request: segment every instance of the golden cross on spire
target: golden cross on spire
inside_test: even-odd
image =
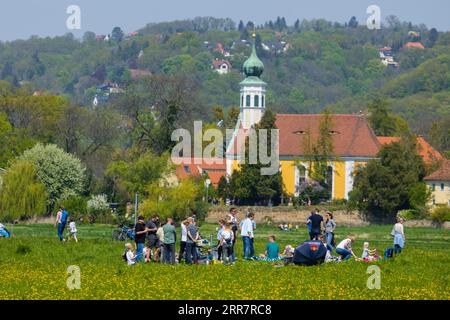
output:
[[[256,37],[256,29],[255,24],[254,24],[252,36],[255,40]]]

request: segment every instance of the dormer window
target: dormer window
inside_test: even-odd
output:
[[[330,130],[329,133],[331,135],[337,135],[341,133],[338,131]]]
[[[305,135],[308,133],[306,131],[300,130],[296,130],[298,131],[294,131],[293,134],[300,135]]]

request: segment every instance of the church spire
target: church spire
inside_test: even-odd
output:
[[[250,57],[244,62],[243,67],[244,74],[248,77],[260,77],[264,70],[264,65],[257,55],[256,50],[256,35],[255,30],[252,35],[253,41],[252,47],[252,51]]]

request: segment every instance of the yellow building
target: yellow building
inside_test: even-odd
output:
[[[358,166],[364,165],[371,159],[375,158],[381,146],[377,138],[369,126],[365,116],[360,114],[330,115],[330,124],[328,128],[333,147],[333,157],[329,159],[328,170],[328,180],[332,187],[332,199],[347,199],[349,193],[353,187],[353,178]],[[323,115],[313,114],[276,114],[276,125],[279,130],[279,163],[284,185],[286,192],[294,196],[298,196],[300,185],[309,179],[308,172],[309,172],[305,142],[306,138],[313,142],[318,140],[320,125]],[[252,127],[259,122],[265,110],[265,96],[267,84],[259,78],[264,70],[263,64],[256,54],[255,48],[253,45],[251,57],[244,63],[243,69],[246,76],[245,80],[241,82],[240,115],[232,138],[228,145],[226,153],[226,170],[228,177],[235,170],[239,170],[239,166],[242,156],[242,150],[245,139]]]
[[[424,180],[432,192],[432,196],[431,203],[434,207],[434,205],[446,205],[450,206],[450,160],[444,160],[441,165],[439,169],[428,176],[424,178]]]

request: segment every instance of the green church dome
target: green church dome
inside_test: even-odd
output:
[[[248,77],[260,77],[264,70],[264,66],[263,62],[259,59],[256,53],[255,42],[255,40],[252,47],[252,51],[250,57],[244,62],[243,67],[244,74]],[[254,37],[255,39],[255,35],[253,35]]]

